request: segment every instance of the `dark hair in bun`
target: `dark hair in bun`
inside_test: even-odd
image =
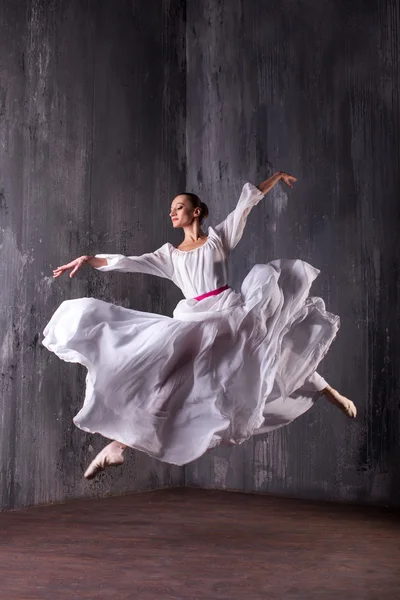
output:
[[[186,197],[190,200],[193,207],[194,208],[199,208],[201,212],[199,219],[201,225],[206,218],[208,217],[209,213],[208,206],[203,202],[200,199],[196,194],[184,192],[182,195]]]

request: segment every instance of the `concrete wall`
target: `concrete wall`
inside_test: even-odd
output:
[[[0,446],[0,508],[5,509],[78,497],[186,484],[316,498],[393,504],[400,502],[399,439],[399,246],[398,177],[399,151],[398,40],[399,2],[373,3],[326,0],[320,2],[189,0],[109,1],[23,0],[0,5],[0,336],[1,347]],[[83,253],[100,251],[142,253],[175,238],[169,231],[166,206],[176,192],[188,187],[199,192],[210,205],[214,224],[234,206],[244,180],[258,181],[276,169],[291,171],[299,180],[294,192],[279,185],[250,217],[245,236],[232,257],[232,283],[237,286],[253,264],[284,256],[305,258],[323,271],[314,289],[342,319],[342,329],[320,371],[333,383],[356,401],[360,417],[352,423],[325,401],[285,429],[249,441],[236,449],[218,449],[182,470],[151,460],[141,453],[130,453],[127,465],[89,484],[81,478],[84,467],[105,441],[77,430],[71,420],[82,403],[84,369],[61,362],[40,345],[41,333],[50,315],[64,299],[88,295],[140,309],[170,314],[181,293],[169,282],[148,277],[83,271],[74,279],[51,280],[52,267]]]
[[[400,331],[399,264],[400,253],[399,234],[399,3],[394,0],[378,3],[329,0],[303,2],[277,1],[208,0],[187,3],[187,138],[188,188],[198,191],[211,206],[215,224],[234,206],[244,181],[257,182],[275,170],[286,170],[299,178],[295,191],[279,185],[251,215],[246,232],[233,257],[232,283],[238,284],[253,264],[281,257],[301,257],[323,270],[313,292],[324,297],[330,310],[341,315],[342,329],[321,369],[328,380],[356,402],[360,417],[353,423],[325,401],[286,428],[252,440],[234,449],[222,449],[208,454],[185,469],[187,485],[226,488],[314,498],[395,504],[400,502],[399,438]]]
[[[83,400],[84,368],[59,361],[40,344],[43,329],[52,313],[64,299],[90,295],[132,307],[169,314],[179,294],[171,283],[147,277],[99,273],[86,269],[74,279],[52,280],[52,268],[84,253],[107,252],[142,253],[165,242],[170,197],[185,184],[185,150],[184,146],[185,86],[184,4],[181,0],[111,1],[24,0],[2,2],[0,8],[0,217],[1,221],[0,304],[1,393],[0,400],[0,508],[5,509],[78,497],[153,488],[183,483],[183,470],[159,463],[140,453],[131,453],[125,468],[106,473],[93,484],[82,480],[83,469],[104,442],[99,436],[90,436],[73,427],[72,420]]]

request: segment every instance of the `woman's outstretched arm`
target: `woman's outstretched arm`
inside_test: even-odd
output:
[[[93,256],[84,255],[77,258],[70,262],[60,266],[53,270],[53,277],[56,278],[60,276],[65,272],[71,270],[69,275],[71,279],[79,269],[85,264],[89,265],[96,268],[102,267],[107,265],[107,260],[104,258],[97,258]]]
[[[242,192],[236,207],[227,217],[223,222],[216,226],[215,230],[220,236],[227,252],[233,249],[241,239],[248,216],[252,208],[257,205],[260,201],[276,184],[280,180],[284,181],[288,186],[292,188],[292,182],[297,181],[294,177],[282,172],[278,172],[261,183],[257,187],[250,183],[246,183],[243,187]]]
[[[149,274],[170,279],[173,279],[173,271],[174,271],[169,244],[166,244],[153,253],[149,253],[138,256],[128,256],[116,254],[99,254],[95,256],[84,255],[66,264],[59,267],[53,271],[53,277],[57,278],[65,272],[71,271],[69,276],[73,277],[82,266],[86,264],[102,271],[107,271],[116,270],[124,272],[141,273]]]
[[[97,268],[107,266],[108,262],[107,263],[107,259],[94,256],[88,256],[87,259],[87,264],[92,267]]]

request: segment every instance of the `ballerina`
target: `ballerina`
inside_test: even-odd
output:
[[[227,262],[229,254],[241,239],[249,212],[281,180],[291,189],[296,178],[279,171],[258,186],[246,182],[236,207],[221,224],[205,233],[202,226],[209,209],[195,194],[186,193],[176,196],[171,204],[170,215],[173,227],[184,229],[184,240],[177,248],[167,243],[154,252],[136,256],[101,254],[80,257],[53,270],[54,279],[69,271],[72,278],[85,263],[100,271],[119,271],[151,274],[170,279],[182,290],[185,298],[178,303],[172,317],[133,310],[92,298],[81,298],[63,301],[45,328],[43,344],[63,360],[83,364],[87,369],[85,399],[73,422],[81,429],[113,440],[91,462],[84,475],[89,480],[103,469],[124,463],[124,451],[128,446],[169,463],[182,465],[192,461],[219,444],[240,444],[252,436],[270,431],[289,423],[309,409],[320,396],[324,397],[353,419],[357,415],[354,403],[332,387],[316,372],[339,328],[339,317],[327,312],[322,298],[309,297],[310,286],[320,271],[301,260],[277,260],[253,267],[244,280],[239,294],[228,285]]]

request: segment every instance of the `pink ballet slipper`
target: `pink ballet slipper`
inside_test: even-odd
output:
[[[98,473],[111,466],[117,466],[123,464],[124,460],[123,451],[124,453],[124,448],[114,441],[101,450],[90,464],[84,474],[85,479],[93,479]]]

